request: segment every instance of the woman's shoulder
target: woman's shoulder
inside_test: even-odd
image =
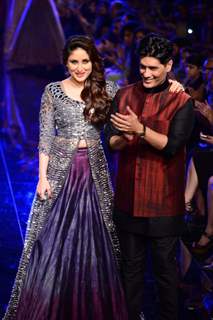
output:
[[[62,92],[61,93],[61,88],[60,81],[55,81],[57,82],[51,82],[46,85],[44,89],[44,95],[49,95],[53,98],[55,98],[61,96]]]
[[[116,82],[108,80],[106,82],[106,90],[108,94],[111,98],[115,98],[114,97],[117,92],[119,88],[119,87],[116,83]]]
[[[52,91],[57,90],[60,88],[60,81],[55,81],[57,82],[52,82],[48,83],[45,87],[45,90],[52,92]]]

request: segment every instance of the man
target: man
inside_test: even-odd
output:
[[[209,75],[213,70],[213,57],[209,57],[204,61],[203,68],[204,78],[207,82],[208,81]]]
[[[185,87],[189,93],[191,97],[195,100],[201,101],[205,101],[206,95],[205,84],[202,73],[203,58],[200,54],[194,53],[193,53],[186,58],[186,78],[184,82]]]
[[[159,291],[160,307],[159,320],[178,320],[176,250],[177,240],[183,226],[184,200],[184,188],[185,144],[192,130],[194,116],[192,99],[184,92],[170,92],[167,76],[172,68],[172,44],[164,38],[151,34],[142,39],[140,47],[140,73],[143,80],[119,90],[113,102],[114,111],[111,117],[111,122],[106,127],[106,136],[109,146],[113,149],[118,151],[118,169],[116,181],[114,215],[118,229],[121,247],[123,277],[130,320],[140,319],[142,296],[143,273],[145,266],[145,255],[149,243],[151,250],[153,267]]]
[[[203,68],[204,80],[206,81],[207,97],[207,102],[211,107],[213,110],[213,57],[209,57],[204,61]]]

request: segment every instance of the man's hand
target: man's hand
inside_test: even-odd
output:
[[[116,129],[123,132],[124,135],[128,134],[127,137],[130,135],[142,133],[144,129],[143,124],[140,123],[138,119],[138,116],[133,112],[129,106],[127,106],[127,110],[128,114],[127,115],[123,115],[123,114],[117,112],[117,113],[111,115],[111,121]]]
[[[197,111],[201,114],[212,124],[213,124],[213,111],[211,107],[208,103],[207,101],[203,102],[195,101],[195,111]]]
[[[213,136],[207,135],[206,135],[201,132],[200,134],[200,138],[201,140],[213,145]]]

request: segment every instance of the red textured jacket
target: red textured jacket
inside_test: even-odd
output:
[[[119,152],[118,157],[118,170],[115,193],[115,206],[119,211],[127,213],[135,217],[150,217],[175,216],[184,213],[184,182],[185,160],[185,151],[183,146],[172,158],[167,158],[162,151],[158,151],[140,138],[135,138],[126,148]],[[173,93],[169,92],[169,88],[157,93],[146,93],[142,85],[142,81],[119,90],[115,98],[115,103],[117,104],[119,112],[125,114],[126,106],[129,105],[133,111],[137,114],[140,120],[153,130],[166,135],[168,134],[170,124],[177,111],[182,108],[190,97],[185,92]]]

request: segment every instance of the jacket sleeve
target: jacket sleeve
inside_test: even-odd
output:
[[[162,150],[165,154],[166,156],[171,157],[184,145],[186,144],[190,137],[193,129],[195,120],[194,103],[192,99],[189,99],[185,104],[176,114],[172,120],[169,130],[168,137],[168,141],[166,145]]]

